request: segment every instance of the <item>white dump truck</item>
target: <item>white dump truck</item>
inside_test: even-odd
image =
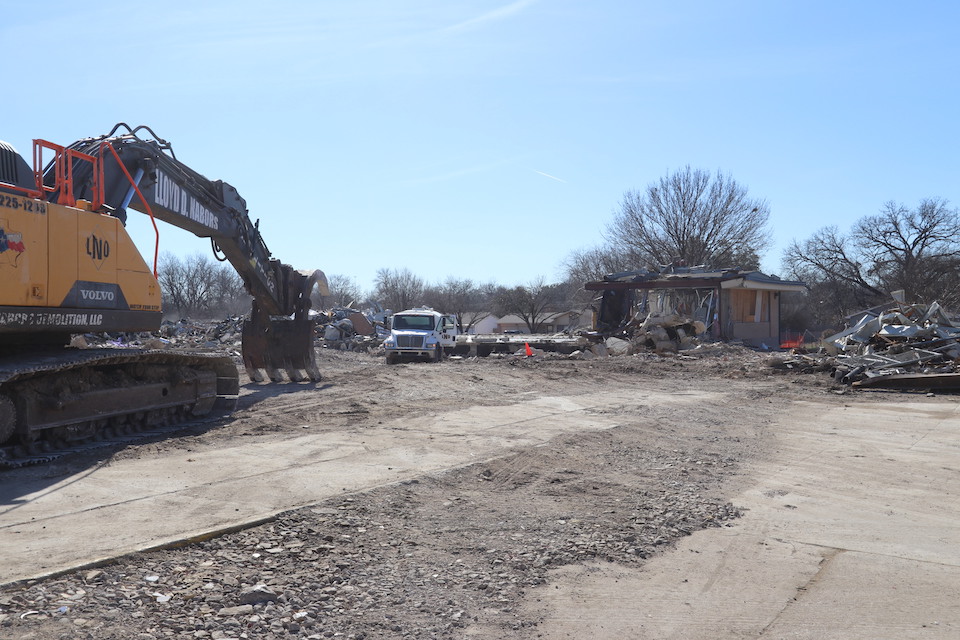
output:
[[[439,362],[445,354],[452,353],[456,343],[457,328],[456,317],[452,315],[445,315],[430,308],[417,308],[396,313],[392,316],[390,336],[383,342],[387,364],[395,364],[404,359],[422,359]]]

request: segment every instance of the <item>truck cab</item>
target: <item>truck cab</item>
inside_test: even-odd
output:
[[[403,360],[422,360],[439,362],[446,355],[454,350],[458,329],[455,315],[446,315],[429,308],[416,308],[397,313],[392,316],[390,336],[383,342],[387,364],[395,364]]]

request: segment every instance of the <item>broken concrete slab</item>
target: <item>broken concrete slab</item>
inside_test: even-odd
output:
[[[620,356],[629,354],[632,349],[631,343],[626,340],[614,337],[609,337],[604,341],[608,354],[612,356]]]

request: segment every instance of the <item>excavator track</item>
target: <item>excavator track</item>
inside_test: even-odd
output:
[[[184,423],[207,420],[229,414],[235,409],[239,392],[238,370],[231,357],[222,354],[190,352],[148,351],[133,349],[93,349],[0,357],[0,469],[42,463],[72,452],[148,436]]]

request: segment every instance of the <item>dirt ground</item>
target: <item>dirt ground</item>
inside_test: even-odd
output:
[[[245,385],[238,412],[230,419],[171,438],[112,451],[107,461],[78,458],[58,463],[56,474],[68,475],[91,465],[131,459],[148,461],[174,449],[200,450],[242,441],[253,447],[271,440],[301,437],[306,426],[351,435],[398,418],[409,424],[455,407],[503,405],[538,396],[581,396],[617,388],[642,398],[646,393],[716,392],[716,400],[680,407],[653,403],[604,406],[593,410],[617,421],[616,428],[565,435],[538,447],[509,450],[497,458],[347,495],[282,514],[270,522],[178,548],[135,554],[103,566],[0,589],[0,639],[259,638],[537,638],[542,620],[524,598],[548,584],[550,570],[593,561],[638,567],[698,529],[733,526],[741,512],[729,499],[738,490],[743,463],[766,456],[772,443],[768,427],[788,400],[813,399],[821,403],[870,402],[877,395],[859,394],[855,400],[825,374],[801,375],[771,366],[771,356],[736,347],[718,345],[677,356],[640,355],[580,360],[558,355],[449,359],[439,364],[385,365],[380,357],[366,353],[324,352],[320,363],[327,379],[313,386]],[[2,483],[45,471],[17,470],[3,473]]]

